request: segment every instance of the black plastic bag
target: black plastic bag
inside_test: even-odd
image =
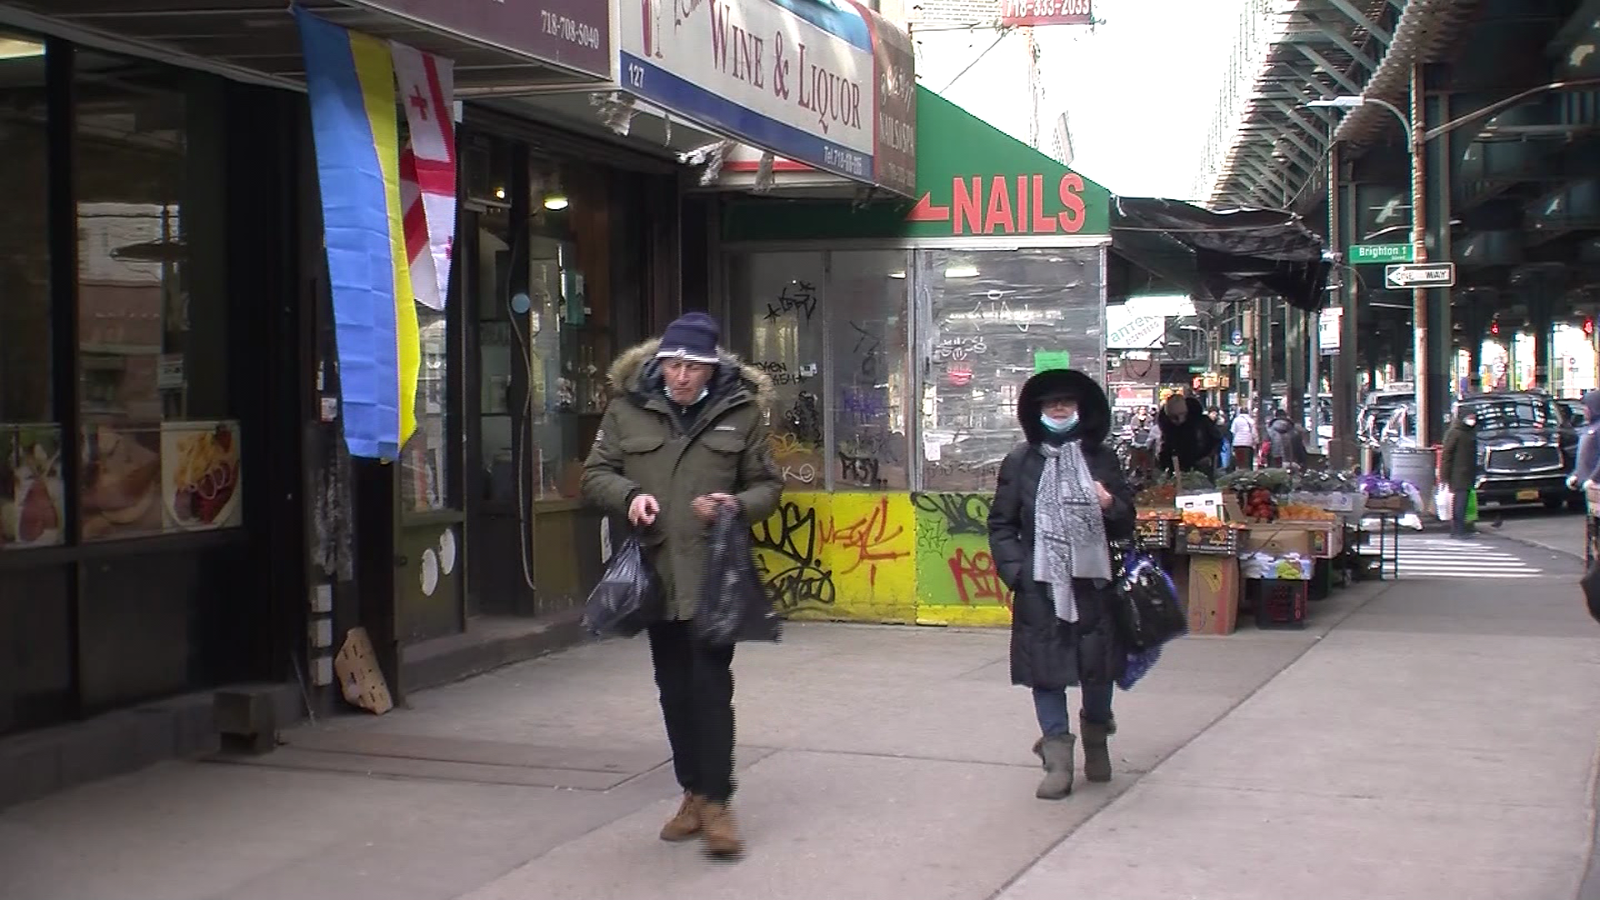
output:
[[[1122,553],[1113,584],[1115,616],[1120,635],[1132,650],[1146,650],[1157,647],[1188,630],[1187,616],[1170,576],[1151,557],[1128,550]]]
[[[649,625],[661,620],[664,614],[665,598],[658,578],[646,558],[637,536],[631,533],[610,558],[602,577],[587,599],[583,616],[583,625],[592,635],[630,637],[635,636]]]
[[[1596,562],[1586,573],[1579,582],[1585,596],[1586,606],[1591,616],[1600,623],[1600,562]]]
[[[750,537],[750,526],[741,512],[730,506],[722,506],[708,536],[708,555],[692,626],[694,636],[700,643],[710,646],[726,646],[745,641],[778,641],[781,636],[781,619],[773,610],[770,598],[762,586],[755,566]]]

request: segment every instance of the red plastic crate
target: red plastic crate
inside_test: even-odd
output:
[[[1254,610],[1257,627],[1261,629],[1300,629],[1306,627],[1310,582],[1302,580],[1250,580],[1247,589]]]

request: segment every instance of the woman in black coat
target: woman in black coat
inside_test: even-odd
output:
[[[1043,800],[1069,796],[1073,785],[1075,739],[1071,731],[1066,688],[1081,685],[1083,696],[1080,720],[1085,755],[1084,774],[1091,781],[1108,781],[1112,775],[1107,738],[1116,731],[1111,706],[1114,685],[1126,662],[1126,649],[1118,638],[1110,601],[1112,567],[1110,541],[1132,540],[1136,517],[1131,492],[1114,450],[1104,444],[1111,425],[1111,408],[1103,389],[1087,375],[1077,370],[1048,370],[1027,380],[1018,398],[1018,418],[1026,439],[1003,460],[988,526],[991,551],[998,573],[1013,593],[1010,657],[1011,682],[1031,688],[1042,736],[1034,748],[1047,771],[1035,794]]]

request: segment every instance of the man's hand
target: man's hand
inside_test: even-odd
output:
[[[715,520],[719,506],[726,505],[736,505],[738,501],[734,496],[726,493],[716,492],[699,497],[692,501],[692,509],[702,521],[709,523]]]
[[[635,527],[653,525],[660,510],[659,502],[653,495],[640,493],[631,502],[628,512],[628,518]]]
[[[1095,485],[1102,510],[1108,510],[1116,498],[1107,490],[1103,484],[1097,481]]]

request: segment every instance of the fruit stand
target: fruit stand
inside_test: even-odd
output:
[[[1304,628],[1312,601],[1323,599],[1351,576],[1351,560],[1370,537],[1363,529],[1369,498],[1349,476],[1268,470],[1227,474],[1214,484],[1195,473],[1144,487],[1136,496],[1138,541],[1146,551],[1161,555],[1186,601],[1191,634],[1225,635],[1234,632],[1241,610],[1252,613],[1258,628]],[[1378,570],[1381,576],[1389,546],[1381,536]]]

